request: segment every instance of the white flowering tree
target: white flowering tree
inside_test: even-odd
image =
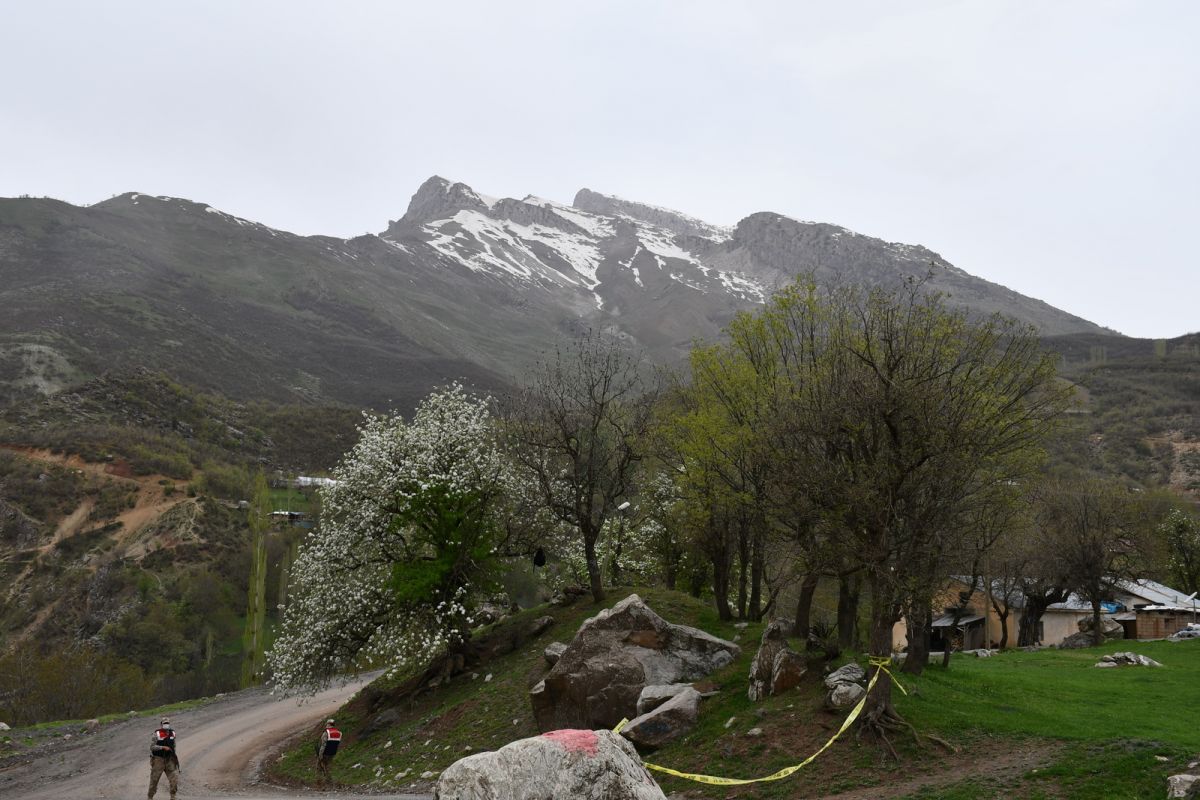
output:
[[[488,403],[456,385],[428,396],[409,424],[397,416],[369,419],[360,429],[360,440],[334,472],[337,484],[323,490],[321,525],[306,542],[294,569],[294,586],[280,634],[268,658],[277,684],[284,690],[317,689],[339,675],[365,665],[388,665],[392,670],[455,648],[467,640],[471,623],[469,612],[474,596],[486,590],[506,528],[503,517],[509,497],[514,494],[512,472],[496,441]]]

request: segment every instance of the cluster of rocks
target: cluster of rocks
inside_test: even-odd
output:
[[[1188,772],[1174,775],[1168,778],[1168,800],[1195,800],[1200,797],[1200,759],[1188,763]]]
[[[667,623],[636,595],[631,596],[584,622],[569,646],[548,648],[545,657],[553,663],[548,675],[529,692],[535,717],[541,731],[564,729],[610,729],[623,719],[631,719],[623,731],[631,740],[643,735],[647,745],[680,735],[696,717],[700,695],[690,684],[729,664],[741,653],[738,646],[691,627]]]
[[[865,684],[866,670],[858,664],[851,662],[825,676],[824,682],[827,692],[825,703],[829,708],[837,710],[848,708],[858,703],[866,694]]]
[[[1093,627],[1093,620],[1090,616],[1078,621],[1079,631],[1067,637],[1058,645],[1060,649],[1075,649],[1089,647],[1094,644]],[[1101,632],[1104,641],[1124,639],[1124,629],[1121,624],[1108,617],[1100,618]]]
[[[1167,641],[1175,642],[1184,641],[1192,639],[1200,639],[1200,626],[1192,624],[1187,627],[1176,632],[1167,637]]]
[[[1098,668],[1111,668],[1123,666],[1141,666],[1160,667],[1164,665],[1146,656],[1127,651],[1125,652],[1119,652],[1103,656],[1094,666]]]
[[[798,685],[806,672],[806,663],[803,657],[789,648],[784,631],[784,621],[777,620],[770,623],[764,631],[758,651],[750,668],[748,696],[751,701],[758,701],[768,696],[777,695]]]

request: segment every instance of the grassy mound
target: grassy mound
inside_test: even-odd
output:
[[[1036,797],[1160,797],[1166,780],[1200,749],[1200,732],[1192,717],[1200,696],[1200,643],[1118,642],[1099,649],[1006,653],[989,659],[955,656],[949,671],[932,666],[922,677],[898,676],[911,694],[899,697],[898,708],[922,730],[937,733],[960,746],[957,754],[900,740],[901,764],[894,763],[876,743],[845,734],[813,764],[783,781],[739,787],[708,786],[656,773],[664,791],[676,797],[709,798],[902,797],[923,798]],[[398,682],[373,684],[338,713],[346,738],[333,769],[337,783],[375,789],[420,789],[429,787],[444,768],[463,756],[537,734],[527,692],[548,670],[541,653],[551,641],[570,641],[581,622],[599,609],[584,599],[567,608],[531,608],[479,635],[513,635],[534,617],[550,614],[557,619],[549,631],[479,669],[396,706],[385,699]],[[712,677],[722,691],[703,703],[699,725],[685,737],[644,756],[646,761],[684,771],[743,778],[762,776],[804,760],[834,734],[844,715],[823,709],[822,664],[814,663],[801,686],[784,695],[753,704],[746,698],[746,678],[763,626],[751,623],[743,630],[717,620],[711,605],[672,591],[637,589],[648,604],[669,621],[695,626],[743,645],[742,657]],[[316,784],[312,748],[319,729],[313,729],[271,766],[272,779],[293,784]],[[1167,665],[1163,668],[1093,669],[1102,654],[1118,650],[1140,651]],[[609,606],[629,592],[614,592]]]

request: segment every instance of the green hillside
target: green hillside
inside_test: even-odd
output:
[[[940,735],[958,746],[956,754],[898,736],[899,764],[876,743],[844,735],[813,764],[783,781],[726,789],[655,775],[671,797],[815,798],[872,787],[887,789],[886,797],[957,798],[961,797],[1114,798],[1162,796],[1166,779],[1200,749],[1200,739],[1190,711],[1200,699],[1200,643],[1131,643],[1067,652],[1007,653],[988,660],[957,656],[948,671],[932,666],[921,678],[899,675],[909,694],[899,698],[899,708],[920,730]],[[477,638],[505,639],[537,616],[552,614],[557,622],[548,632],[438,688],[402,700],[395,695],[399,680],[375,682],[337,714],[346,740],[333,766],[339,784],[393,790],[428,787],[438,773],[462,756],[537,734],[527,692],[549,670],[541,654],[550,641],[569,642],[580,623],[598,608],[581,600],[572,606],[532,608],[477,634]],[[757,704],[746,699],[747,676],[763,626],[752,622],[743,630],[717,620],[709,604],[680,593],[638,588],[638,593],[666,619],[740,641],[742,656],[713,677],[721,692],[702,702],[700,723],[691,733],[644,758],[682,771],[744,778],[762,776],[803,760],[834,734],[844,714],[823,708],[822,661],[815,657],[801,687]],[[298,785],[315,783],[311,744],[320,730],[314,728],[270,768],[273,779]],[[1095,670],[1091,665],[1113,649],[1132,649],[1165,663],[1162,669]],[[612,593],[607,605],[627,596],[627,590]],[[749,736],[750,728],[761,728],[762,736]]]

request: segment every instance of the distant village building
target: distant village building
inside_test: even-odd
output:
[[[1123,582],[1115,595],[1115,600],[1122,607],[1112,617],[1123,625],[1126,639],[1161,639],[1187,627],[1189,623],[1197,620],[1196,595],[1190,596],[1159,583],[1147,580],[1132,582]]]
[[[1111,602],[1103,604],[1105,615],[1122,624],[1127,639],[1162,639],[1196,621],[1196,599],[1153,580],[1120,582]],[[966,591],[970,583],[970,578],[953,577],[935,600],[930,651],[939,652],[948,644],[954,649],[971,650],[997,646],[1002,637],[1002,625],[999,614],[988,603],[988,598],[982,584],[972,593],[956,623],[952,610],[959,602],[960,593]],[[1042,617],[1037,638],[1041,645],[1053,646],[1079,631],[1079,621],[1092,617],[1091,603],[1073,593],[1066,601],[1050,606]],[[1023,611],[1023,598],[1018,595],[1010,603],[1012,609],[1004,623],[1008,630],[1007,646],[1017,647],[1020,616]],[[902,619],[893,627],[893,649],[898,652],[908,647],[906,621]],[[993,583],[993,595],[1003,594],[998,583]]]

